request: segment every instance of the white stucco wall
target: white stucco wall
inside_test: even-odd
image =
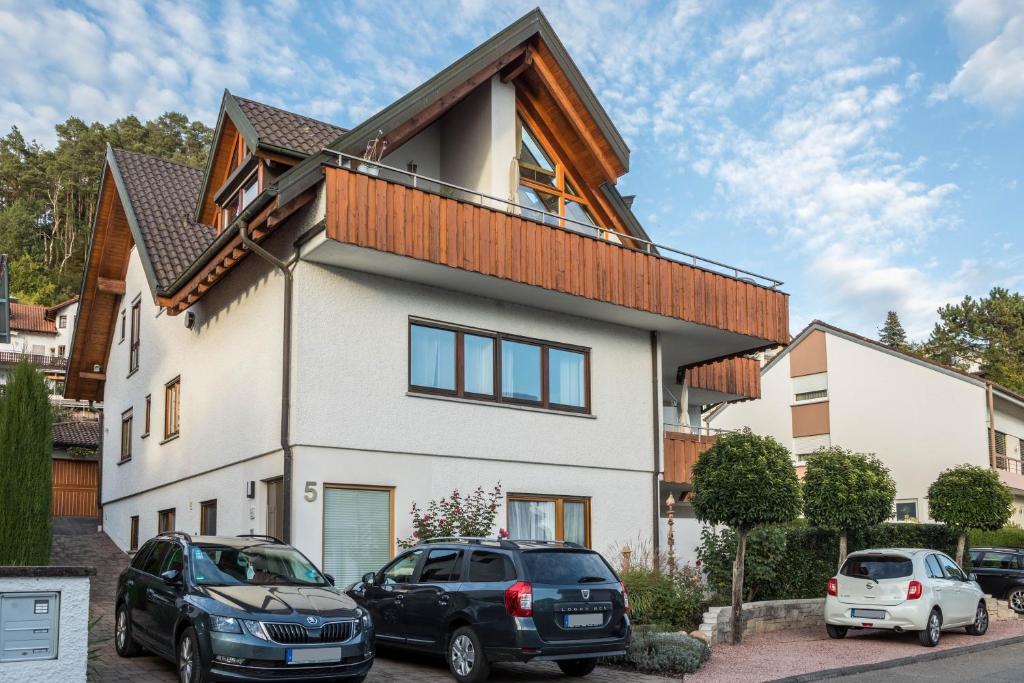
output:
[[[9,344],[0,345],[0,350],[27,354],[34,353],[40,353],[44,355],[51,355],[55,353],[56,345],[56,335],[52,334],[46,334],[16,330],[11,330],[11,339]]]
[[[60,346],[65,346],[65,358],[70,352],[72,339],[77,319],[78,309],[77,301],[56,312],[54,323],[57,328],[57,335],[53,342],[56,354]],[[59,326],[59,320],[61,316],[67,316],[67,327],[62,330]]]
[[[414,162],[417,166],[416,173],[427,178],[441,179],[441,127],[440,122],[435,122],[397,149],[383,158],[381,162],[386,165],[401,169],[407,169],[408,162]]]
[[[0,593],[53,592],[59,593],[59,609],[57,659],[10,662],[0,662],[0,681],[7,682],[51,681],[74,682],[85,681],[87,664],[89,611],[89,591],[90,579],[86,577],[0,577]]]
[[[510,84],[503,84],[496,75],[488,82],[479,87],[445,115],[441,122],[442,178],[448,182],[480,191],[503,199],[509,197],[511,165],[516,154],[515,141],[515,88]]]

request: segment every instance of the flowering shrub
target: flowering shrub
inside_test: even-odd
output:
[[[489,493],[479,486],[471,493],[464,497],[457,488],[447,497],[430,501],[424,510],[414,502],[411,511],[414,532],[410,538],[396,540],[401,548],[408,548],[420,541],[432,538],[458,536],[481,537],[489,536],[493,528],[502,494],[500,481]],[[499,529],[499,535],[504,538],[509,537],[506,529]]]

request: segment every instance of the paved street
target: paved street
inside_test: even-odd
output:
[[[113,643],[113,599],[118,575],[128,565],[128,559],[105,534],[97,533],[93,520],[76,520],[62,519],[55,522],[52,564],[94,566],[98,572],[91,585],[90,604],[91,620],[100,619],[93,628],[91,640],[104,642],[91,646],[99,648],[89,676],[89,682],[120,683],[169,683],[177,680],[174,668],[170,663],[153,656],[124,659],[117,656]],[[395,651],[380,651],[367,683],[380,683],[396,681],[413,681],[427,683],[450,683],[452,679],[443,660]],[[566,680],[554,664],[541,663],[529,665],[502,665],[495,667],[491,680],[495,683],[519,683],[529,681]],[[600,668],[586,680],[596,683],[627,681],[641,683],[665,683],[671,679],[619,672],[609,668]]]
[[[1008,683],[1020,681],[1024,675],[1024,644],[1014,644],[974,653],[967,653],[947,658],[890,669],[843,677],[834,680],[850,683],[875,683],[880,680],[884,680],[888,683],[909,683],[923,681],[957,681],[961,683]]]

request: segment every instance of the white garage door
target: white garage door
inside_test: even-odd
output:
[[[342,587],[359,580],[363,574],[380,569],[391,559],[393,546],[392,511],[392,489],[383,489],[327,486],[324,490],[324,571],[334,576],[337,586]]]

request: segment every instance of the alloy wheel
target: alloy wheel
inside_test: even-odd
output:
[[[118,612],[117,618],[115,635],[117,648],[123,650],[125,646],[127,634],[127,618],[126,613],[123,609]]]
[[[459,635],[453,640],[451,648],[451,658],[453,667],[458,675],[464,677],[469,675],[473,668],[475,661],[475,648],[471,639],[465,635]]]
[[[1024,591],[1018,590],[1011,593],[1008,600],[1010,608],[1018,612],[1024,612]]]
[[[940,635],[940,621],[937,613],[933,612],[929,618],[928,624],[929,634],[933,642],[938,642]]]
[[[979,604],[976,615],[975,626],[976,630],[980,633],[984,633],[987,628],[988,622],[988,616],[986,608],[983,605]]]
[[[181,683],[191,683],[193,678],[194,660],[194,654],[192,640],[190,637],[186,637],[181,640],[179,659],[179,672]]]

